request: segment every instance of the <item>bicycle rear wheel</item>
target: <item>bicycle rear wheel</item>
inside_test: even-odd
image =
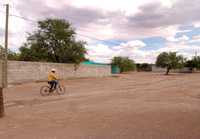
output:
[[[62,95],[66,93],[66,90],[64,86],[60,85],[59,84],[56,90],[57,94]]]
[[[40,94],[43,96],[48,96],[50,92],[50,90],[49,86],[42,86],[40,89]]]

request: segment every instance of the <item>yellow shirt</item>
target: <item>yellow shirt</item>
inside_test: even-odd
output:
[[[51,72],[48,74],[48,81],[57,80],[58,79],[56,74]]]

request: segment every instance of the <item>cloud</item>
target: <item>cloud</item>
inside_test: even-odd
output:
[[[83,32],[86,34],[90,34],[95,37],[99,37],[103,39],[120,39],[129,41],[141,37],[162,36],[166,36],[172,32],[166,29],[169,28],[177,28],[178,25],[199,20],[198,12],[200,8],[199,3],[198,5],[199,0],[194,0],[189,2],[181,0],[152,0],[150,1],[142,0],[138,2],[133,1],[125,2],[121,0],[117,1],[111,0],[106,1],[94,0],[88,0],[84,1],[78,0],[70,0],[66,1],[64,0],[60,0],[59,3],[54,0],[46,0],[42,1],[38,0],[29,0],[27,5],[27,0],[18,0],[16,6],[18,14],[26,17],[38,20],[39,19],[43,19],[49,17],[63,18],[72,22],[74,27],[79,31]],[[181,12],[183,8],[186,12]],[[179,31],[177,29],[173,31]]]
[[[71,5],[75,6],[73,7],[90,8],[94,8],[101,9],[105,11],[124,11],[124,12],[126,15],[133,14],[137,12],[138,12],[138,7],[144,4],[147,4],[153,2],[157,2],[160,0],[143,0],[137,1],[129,0],[131,1],[115,0],[83,0],[73,0],[72,2],[71,0]]]
[[[200,26],[200,21],[196,21],[198,22],[194,22],[193,24],[195,28],[199,28]]]
[[[128,35],[129,34],[129,38],[132,37],[140,37],[161,36],[167,38],[165,37],[174,36],[177,32],[181,31],[178,28],[184,25],[196,23],[197,27],[200,20],[199,11],[200,7],[199,3],[200,1],[198,0],[189,1],[179,0],[174,3],[170,8],[162,6],[162,4],[158,3],[154,3],[146,4],[140,7],[140,11],[137,13],[126,17],[122,16],[121,20],[117,22],[114,22],[115,28],[119,27],[118,32],[124,33],[125,31]],[[126,38],[128,38],[127,34]]]
[[[182,41],[176,42],[168,42],[164,47],[154,50],[150,50],[146,51],[145,49],[140,49],[147,47],[145,43],[141,41],[137,40],[136,40],[125,43],[121,43],[120,45],[116,46],[111,46],[100,44],[96,46],[87,46],[88,53],[87,57],[91,60],[98,62],[106,63],[110,63],[112,58],[115,56],[121,56],[128,57],[137,62],[138,63],[155,63],[157,57],[160,53],[165,52],[176,52],[181,55],[182,55],[187,58],[190,59],[193,57],[196,52],[199,53],[200,53],[200,46],[192,44],[192,45],[187,44],[186,42],[184,43],[180,42]]]
[[[120,56],[129,57],[135,60],[137,60],[142,57],[142,53],[139,49],[144,47],[147,45],[143,42],[138,40],[134,40],[126,43],[121,43],[121,44],[117,46],[113,46],[111,47],[107,45],[99,44],[96,46],[90,45],[86,46],[86,48],[88,51],[88,58],[92,60],[97,62],[110,63],[111,59],[115,56]]]
[[[129,2],[108,0],[107,2],[96,0],[87,0],[83,2],[79,0],[70,1],[66,1],[62,0],[57,3],[53,0],[47,0],[43,1],[35,0],[29,0],[29,5],[28,7],[25,0],[20,0],[22,1],[18,1],[17,8],[19,10],[19,14],[26,17],[30,17],[34,19],[42,19],[47,17],[51,17],[64,18],[69,21],[73,23],[74,27],[79,31],[83,32],[86,34],[90,34],[95,37],[99,37],[103,39],[120,39],[129,41],[138,38],[142,37],[161,36],[167,36],[171,31],[167,30],[167,28],[177,28],[178,25],[199,20],[198,11],[199,7],[198,0],[190,1],[190,2],[179,0],[180,1],[174,0],[153,0],[149,1],[141,0],[141,2],[137,2],[131,1]],[[182,11],[183,4],[185,8],[185,12]],[[112,5],[114,1],[115,5]],[[174,30],[178,32],[178,29]],[[133,3],[134,7],[133,5],[129,3]],[[135,9],[133,11],[130,9]]]
[[[195,40],[200,40],[200,35],[196,36],[193,36],[192,39]]]
[[[67,5],[64,0],[59,1],[59,3],[53,3],[55,4],[54,7],[48,5],[47,3],[49,0],[47,2],[38,0],[29,0],[29,5],[31,6],[27,6],[26,0],[20,0],[20,1],[17,6],[17,7],[19,10],[19,14],[26,17],[31,17],[38,20],[38,19],[42,19],[50,17],[55,18],[63,18],[67,20],[68,20],[76,25],[76,27],[84,26],[88,24],[88,23],[97,22],[101,19],[101,20],[107,17],[104,15],[103,11],[98,10],[93,8],[94,9],[72,7],[71,5]]]
[[[140,11],[139,13],[128,18],[130,23],[131,22],[132,22],[132,26],[134,26],[146,28],[155,28],[163,26],[178,25],[192,23],[200,20],[200,16],[198,15],[200,7],[199,3],[200,1],[198,0],[189,1],[179,0],[170,8],[163,7],[162,5],[158,3],[154,3],[146,5],[140,7]]]
[[[191,38],[193,39],[188,42],[193,43],[199,42],[200,44],[200,35],[196,36],[194,36]]]
[[[183,55],[185,57],[190,59],[190,58],[194,56],[197,51],[199,54],[200,50],[200,47],[197,45],[189,45],[181,43],[168,43],[166,46],[160,49],[153,52],[154,53],[169,52],[177,52],[179,54]]]
[[[0,12],[0,20],[1,18],[0,23],[0,45],[4,44],[3,43],[4,37],[4,31],[5,21],[4,23],[5,18],[3,18],[4,16],[4,14]]]
[[[4,35],[4,29],[0,28],[0,37],[3,37]]]
[[[190,39],[186,34],[177,38],[176,33],[186,33],[191,31],[190,28],[183,30],[180,29],[181,26],[193,24],[195,28],[199,27],[200,19],[199,12],[200,6],[199,4],[200,0],[184,1],[186,0],[142,0],[138,1],[110,0],[61,0],[58,2],[55,0],[16,0],[14,4],[14,8],[11,8],[11,13],[26,17],[37,21],[46,18],[63,18],[70,21],[79,34],[84,34],[82,35],[77,35],[77,39],[82,39],[88,41],[88,56],[92,59],[98,61],[109,61],[114,56],[118,55],[130,57],[138,62],[154,62],[158,53],[164,50],[179,50],[183,53],[185,50],[186,55],[190,55],[193,50],[199,47],[195,45],[188,45],[187,43],[199,40],[195,38]],[[10,44],[12,49],[17,49],[25,40],[27,32],[31,32],[36,29],[38,23],[34,23],[13,17],[10,19]],[[155,37],[164,37],[165,38],[170,42],[161,48],[151,51],[152,50],[145,51],[140,48],[147,47],[148,46],[139,40],[144,38]],[[101,43],[93,38],[104,40],[118,40],[124,42],[117,46],[111,47]],[[5,27],[2,19],[0,22],[0,35],[4,35],[1,28]],[[1,20],[5,15],[0,13]],[[87,36],[93,36],[88,38]]]
[[[183,36],[176,38],[172,36],[173,37],[168,37],[167,40],[171,42],[187,42],[190,38],[188,36],[184,35]]]

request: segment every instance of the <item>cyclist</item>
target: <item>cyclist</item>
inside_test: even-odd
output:
[[[48,82],[50,85],[50,92],[51,92],[55,89],[56,89],[58,82],[58,78],[56,74],[56,70],[55,69],[51,69],[51,70],[48,74]]]

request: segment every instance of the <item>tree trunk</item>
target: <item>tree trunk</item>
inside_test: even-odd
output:
[[[194,71],[194,68],[190,68],[191,73],[195,72]]]
[[[0,117],[1,119],[4,115],[4,107],[3,94],[3,88],[0,88]]]
[[[164,75],[169,75],[170,69],[171,68],[167,68],[166,74]]]
[[[80,65],[81,64],[76,64],[75,62],[74,67],[74,71],[77,71]]]

